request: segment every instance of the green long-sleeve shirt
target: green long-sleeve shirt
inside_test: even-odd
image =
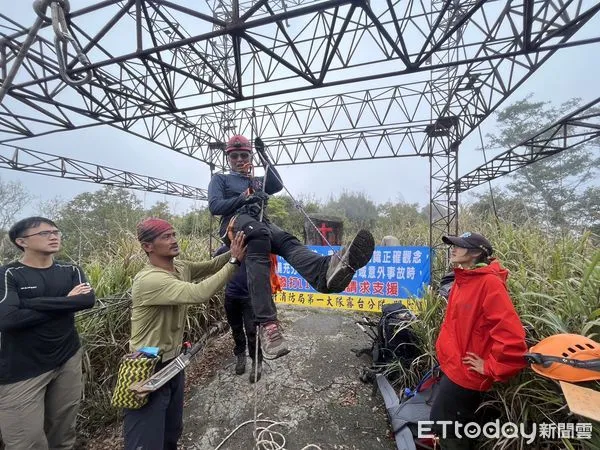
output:
[[[148,265],[135,276],[132,287],[132,309],[130,350],[134,351],[145,346],[159,347],[163,353],[162,360],[167,361],[177,356],[181,350],[186,315],[189,305],[207,302],[218,290],[222,288],[237,270],[238,266],[227,262],[232,255],[228,252],[213,259],[203,262],[175,261],[175,273],[154,266]],[[209,275],[212,276],[196,284],[192,282]]]

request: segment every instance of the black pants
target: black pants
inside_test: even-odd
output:
[[[331,257],[316,254],[300,243],[298,239],[270,222],[259,222],[251,216],[246,214],[240,214],[235,221],[234,231],[244,231],[247,243],[246,266],[248,287],[257,323],[263,323],[277,320],[277,312],[272,296],[270,280],[270,254],[274,253],[281,256],[314,288],[320,292],[326,292],[326,273]],[[225,229],[221,229],[222,236]]]
[[[432,428],[435,434],[439,437],[442,450],[466,450],[473,449],[475,444],[472,440],[464,437],[462,426],[459,431],[462,439],[457,438],[454,433],[454,422],[460,422],[463,426],[477,419],[475,412],[481,403],[483,396],[483,392],[467,389],[453,382],[445,375],[443,375],[434,398],[430,415],[430,420],[435,422],[442,421],[452,421],[453,423],[446,426],[446,438],[443,438],[443,426],[439,426],[434,423]]]
[[[241,298],[233,297],[226,295],[224,304],[227,320],[231,328],[235,345],[234,350],[234,355],[245,354],[247,348],[251,359],[255,359],[255,348],[257,339],[256,332],[256,322],[254,316],[252,304],[249,297]],[[259,345],[258,352],[259,360],[262,360],[262,353]]]
[[[141,408],[136,410],[124,409],[124,450],[176,450],[178,441],[183,430],[184,371],[182,371],[165,385],[156,391],[150,394],[148,402]],[[158,371],[167,364],[160,364],[157,369]]]

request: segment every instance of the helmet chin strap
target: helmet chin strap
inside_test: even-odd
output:
[[[229,162],[230,169],[235,172],[240,173],[246,175],[253,175],[253,170],[254,168],[251,161],[250,161],[246,163],[239,169],[238,169]]]
[[[244,164],[242,168],[243,173],[248,174],[253,174],[253,168],[252,162],[248,162]]]

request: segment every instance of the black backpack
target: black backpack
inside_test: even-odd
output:
[[[414,359],[420,355],[418,339],[410,327],[410,324],[416,319],[415,315],[402,304],[402,303],[385,304],[382,308],[382,315],[378,323],[377,330],[377,340],[373,343],[372,354],[374,365],[383,365],[388,364],[394,361],[399,361],[403,366],[408,367]]]

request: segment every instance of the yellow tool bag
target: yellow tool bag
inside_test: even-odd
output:
[[[149,399],[147,395],[141,396],[136,394],[130,389],[131,385],[141,382],[151,377],[160,358],[156,357],[153,358],[147,357],[139,352],[135,352],[126,355],[122,358],[118,374],[117,381],[112,398],[112,405],[119,408],[138,409],[145,405]]]

